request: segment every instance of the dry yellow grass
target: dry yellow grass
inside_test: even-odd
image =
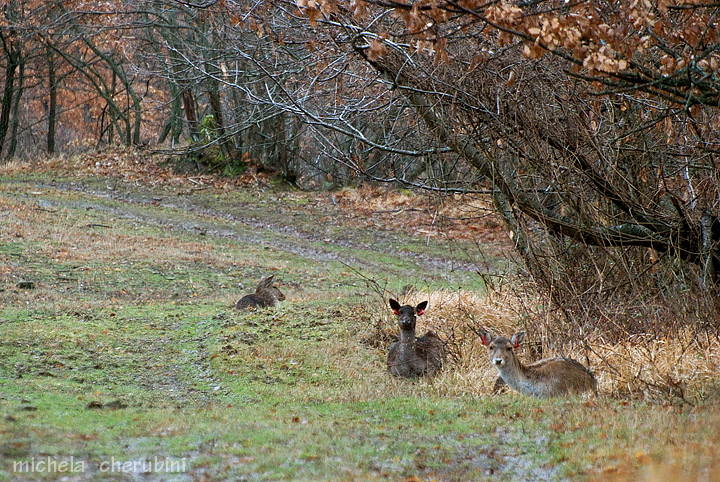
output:
[[[192,173],[178,173],[172,167],[171,163],[166,162],[166,156],[154,154],[137,149],[120,146],[108,146],[100,152],[93,148],[73,156],[57,156],[35,159],[31,161],[13,160],[0,167],[0,175],[25,174],[44,172],[52,172],[59,175],[70,175],[78,177],[89,176],[97,176],[110,177],[130,182],[140,182],[162,186],[184,187],[190,190],[210,186],[223,189],[231,189],[240,186],[245,187],[258,184],[258,181],[267,182],[263,173],[249,173],[245,176],[231,179],[206,174]]]
[[[343,209],[360,214],[367,219],[391,229],[403,228],[425,237],[435,237],[451,239],[475,239],[490,242],[507,240],[507,235],[498,216],[494,212],[488,197],[483,195],[457,195],[440,197],[434,196],[424,196],[407,191],[378,186],[366,185],[359,188],[344,190],[333,195],[336,203]]]
[[[584,364],[588,361],[598,380],[600,395],[624,398],[642,398],[658,402],[681,402],[696,403],[718,392],[718,374],[720,370],[720,340],[716,337],[695,335],[690,329],[661,338],[646,336],[633,336],[619,343],[605,343],[599,338],[587,340],[585,344],[566,344],[563,352],[554,351],[542,334],[550,322],[546,320],[536,326],[531,322],[520,322],[517,313],[521,312],[521,302],[512,294],[495,291],[486,296],[464,291],[420,291],[401,301],[412,305],[428,299],[429,305],[426,314],[418,318],[417,330],[420,336],[430,329],[449,341],[450,367],[432,380],[422,380],[416,383],[417,390],[430,390],[438,395],[453,396],[471,395],[490,396],[497,374],[496,369],[489,364],[486,347],[482,345],[469,327],[483,327],[495,334],[508,335],[521,330],[527,330],[535,335],[519,353],[520,359],[527,363],[537,359],[536,352],[541,352],[543,357],[568,356],[576,359]],[[377,304],[373,308],[376,313],[383,313],[381,323],[388,330],[396,330],[395,320],[388,309]],[[372,385],[384,382],[373,379]]]

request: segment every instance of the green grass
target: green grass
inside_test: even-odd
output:
[[[301,193],[208,191],[182,195],[160,190],[161,205],[153,205],[146,188],[130,187],[124,195],[99,195],[107,181],[64,179],[75,187],[52,187],[50,178],[0,177],[0,333],[0,480],[56,480],[64,474],[47,470],[20,474],[12,468],[20,461],[75,461],[84,465],[78,480],[146,480],[139,471],[105,471],[110,460],[130,463],[158,459],[186,462],[181,472],[151,475],[150,480],[546,480],[583,479],[596,474],[615,476],[663,461],[688,460],[688,474],[718,466],[707,451],[720,449],[718,408],[712,399],[696,407],[669,407],[607,398],[538,400],[511,394],[491,396],[481,387],[453,391],[453,368],[436,380],[411,382],[389,379],[384,366],[386,347],[365,342],[372,321],[388,316],[377,295],[366,284],[358,272],[397,293],[408,283],[429,292],[460,287],[483,296],[484,284],[470,271],[449,272],[422,261],[422,256],[442,256],[444,245],[396,232],[330,227],[331,212],[317,211]],[[238,312],[231,305],[268,273],[275,273],[288,299],[274,309]],[[248,217],[260,222],[251,226],[230,216],[240,204]],[[19,280],[34,281],[35,289],[19,289]],[[292,221],[278,215],[302,208]],[[332,242],[341,233],[349,242]]]

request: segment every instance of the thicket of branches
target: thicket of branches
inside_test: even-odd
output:
[[[227,0],[97,2],[11,0],[4,5],[0,28],[2,107],[0,111],[0,157],[72,150],[89,142],[145,145],[179,155],[203,168],[234,173],[251,166],[274,170],[302,187],[321,188],[363,179],[399,183],[446,193],[488,192],[505,222],[528,273],[573,332],[625,333],[666,330],[678,323],[717,329],[720,271],[720,191],[718,169],[720,142],[720,4],[661,0],[618,3],[545,1],[484,3],[473,0],[362,1],[311,0],[252,2]]]
[[[446,146],[490,185],[496,208],[506,222],[528,271],[577,334],[599,327],[604,333],[653,332],[677,327],[673,321],[718,327],[716,286],[720,275],[720,191],[717,156],[720,145],[719,4],[697,5],[679,2],[633,2],[629,5],[598,2],[535,2],[531,4],[463,2],[367,2],[368,8],[346,13],[355,31],[354,49],[401,91],[440,145]],[[372,32],[358,27],[357,18],[374,18]],[[421,54],[431,48],[433,56]]]

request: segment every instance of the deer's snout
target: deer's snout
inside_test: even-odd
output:
[[[505,362],[504,359],[500,358],[493,358],[492,362],[493,362],[494,365],[500,366],[504,365]]]
[[[399,324],[402,328],[407,329],[411,329],[414,325],[414,320],[411,318],[403,318],[399,320]]]

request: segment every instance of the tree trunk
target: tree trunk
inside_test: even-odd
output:
[[[6,155],[6,159],[10,159],[14,157],[17,146],[18,139],[17,139],[20,121],[19,114],[19,106],[23,94],[25,82],[25,62],[24,58],[19,60],[19,70],[18,74],[17,90],[14,96],[12,107],[11,116],[10,143]]]
[[[107,133],[108,145],[112,145],[114,141],[114,124],[109,118],[108,121],[109,124],[107,128]],[[116,82],[117,77],[115,73],[113,72],[111,83],[111,95],[115,95],[117,87],[117,80]],[[108,117],[113,115],[111,108],[104,111],[107,112]]]
[[[134,116],[133,132],[132,141],[132,145],[136,146],[140,145],[140,135],[142,119],[142,115],[141,102],[139,97],[130,84],[130,80],[128,78],[127,82],[126,87],[133,104]],[[129,111],[128,114],[129,117]]]
[[[0,110],[0,154],[2,153],[6,136],[9,128],[9,123],[13,98],[15,94],[14,87],[15,81],[15,77],[18,66],[16,62],[15,48],[12,44],[8,45],[9,40],[0,34],[0,39],[7,55],[7,63],[5,71],[5,86],[2,99],[2,106]]]
[[[190,137],[193,142],[196,142],[200,140],[195,99],[190,88],[186,88],[182,93],[183,106],[188,124]]]
[[[47,45],[49,96],[48,119],[47,148],[47,152],[54,155],[56,147],[55,144],[57,116],[57,83],[54,59],[54,51]]]
[[[220,145],[223,155],[227,159],[229,154],[227,142],[225,139],[224,117],[223,116],[220,98],[217,82],[211,80],[210,88],[208,93],[210,106],[213,116],[215,127],[215,137],[220,139]]]

